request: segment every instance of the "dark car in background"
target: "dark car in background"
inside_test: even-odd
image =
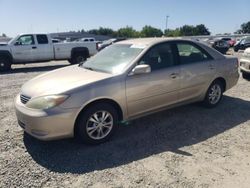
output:
[[[239,42],[234,45],[234,51],[237,52],[240,50],[244,50],[249,47],[250,47],[250,37],[245,37],[243,38],[239,41]]]
[[[226,54],[230,47],[229,43],[227,41],[223,40],[220,38],[211,38],[213,37],[209,38],[202,41],[211,47],[215,49],[221,53],[224,54]]]
[[[220,39],[223,40],[227,42],[230,46],[231,47],[233,47],[235,45],[236,41],[236,40],[229,37],[224,37]]]
[[[230,46],[227,41],[220,39],[216,40],[215,40],[212,45],[212,47],[218,51],[223,54],[227,54],[225,53],[229,50]]]

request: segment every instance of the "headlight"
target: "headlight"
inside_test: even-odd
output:
[[[65,101],[68,97],[67,95],[48,95],[50,96],[46,96],[38,97],[34,98],[29,101],[28,102],[26,105],[28,108],[36,109],[40,109],[42,110],[51,108],[59,105]]]

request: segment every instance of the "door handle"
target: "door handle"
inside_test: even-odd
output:
[[[37,47],[35,46],[33,46],[32,49],[37,49]]]
[[[215,69],[214,65],[210,64],[208,67],[212,70]]]
[[[173,73],[169,76],[174,79],[178,76],[178,73]]]

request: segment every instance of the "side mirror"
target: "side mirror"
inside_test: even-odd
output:
[[[19,41],[16,41],[14,45],[19,46],[17,45],[21,45],[23,44]]]
[[[152,72],[151,71],[151,67],[150,66],[146,64],[141,64],[143,65],[138,65],[134,68],[133,69],[130,73],[129,76],[133,75],[144,74]]]

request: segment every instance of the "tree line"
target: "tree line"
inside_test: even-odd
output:
[[[144,26],[140,31],[135,30],[133,27],[128,26],[121,28],[117,30],[114,30],[110,28],[101,27],[98,29],[94,29],[86,31],[87,32],[91,34],[100,35],[104,35],[114,37],[124,37],[128,38],[145,37],[159,37],[164,36],[169,37],[190,36],[195,36],[210,35],[211,33],[207,27],[203,24],[200,24],[195,26],[191,25],[185,25],[181,27],[174,29],[169,29],[162,31],[161,29],[153,27],[149,25]],[[243,23],[240,28],[240,29],[233,33],[236,34],[245,34],[250,33],[250,20],[249,22]],[[81,32],[86,32],[83,30],[81,30]]]
[[[184,36],[205,35],[210,35],[209,29],[204,26],[206,25],[201,24],[199,25],[193,26],[189,25],[185,25],[179,28],[172,30],[170,29],[162,31],[161,29],[153,27],[149,25],[144,26],[140,31],[135,30],[133,27],[128,26],[121,28],[117,30],[112,30],[114,29],[101,27],[98,29],[94,29],[86,31],[82,30],[77,32],[86,32],[92,34],[98,35],[102,35],[114,37],[124,37],[128,38],[145,37],[152,37],[173,36]]]

